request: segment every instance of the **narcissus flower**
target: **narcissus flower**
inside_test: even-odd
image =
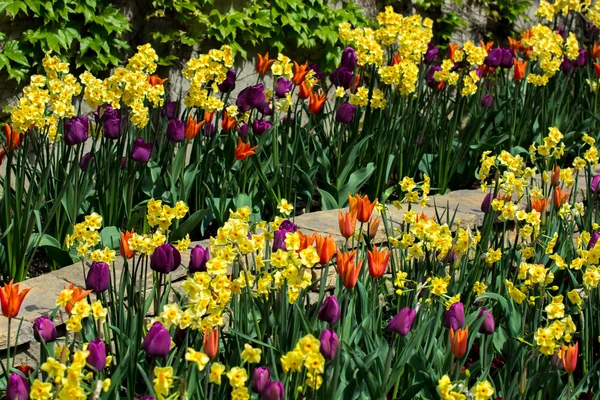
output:
[[[368,251],[368,258],[369,272],[370,276],[376,279],[381,278],[384,274],[387,268],[391,254],[388,249],[379,250],[374,244],[373,249]]]
[[[321,110],[323,106],[327,99],[327,97],[325,93],[319,92],[321,93],[312,93],[310,96],[309,101],[309,105],[308,110],[310,114],[318,114]]]
[[[10,319],[16,317],[18,314],[23,301],[28,292],[32,289],[28,288],[19,292],[20,286],[19,284],[13,285],[13,279],[8,284],[4,284],[4,288],[0,288],[0,301],[2,313],[4,316]]]
[[[275,59],[269,59],[269,54],[268,52],[263,56],[257,53],[258,61],[256,67],[256,71],[259,75],[263,75],[269,70],[271,66],[275,61]]]
[[[236,159],[241,161],[244,160],[250,156],[256,154],[255,150],[258,146],[251,147],[249,143],[243,143],[241,139],[238,139],[238,143],[236,148],[234,152],[234,155]]]
[[[459,329],[456,331],[450,327],[450,334],[451,350],[454,355],[458,358],[462,358],[466,353],[467,349],[468,331],[468,326],[464,329]]]
[[[563,343],[560,353],[560,357],[562,361],[564,369],[569,373],[573,373],[575,370],[577,365],[578,351],[578,342],[574,345],[570,345],[566,348]]]

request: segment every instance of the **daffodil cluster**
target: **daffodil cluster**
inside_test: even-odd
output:
[[[318,389],[322,386],[325,363],[325,359],[320,351],[320,341],[310,334],[308,334],[300,339],[293,350],[282,356],[280,360],[285,374],[298,372],[301,373],[304,367],[307,371],[305,385],[311,388]]]
[[[475,384],[471,389],[470,393],[468,393],[468,387],[463,383],[453,383],[448,375],[444,375],[438,382],[438,388],[440,395],[443,400],[464,400],[468,398],[476,400],[486,400],[491,399],[495,392],[494,388],[488,380],[482,381]]]
[[[543,86],[547,84],[549,79],[553,77],[558,71],[563,60],[563,55],[571,56],[575,55],[575,59],[578,54],[574,54],[575,45],[571,42],[569,49],[564,49],[564,41],[562,37],[559,33],[544,25],[538,24],[530,29],[529,34],[522,39],[524,45],[529,47],[529,58],[533,61],[537,61],[543,74],[530,73],[527,78],[529,82],[537,86]],[[564,52],[568,50],[568,55]]]
[[[65,237],[65,243],[68,249],[75,246],[79,257],[86,259],[93,255],[92,261],[100,261],[108,263],[112,263],[115,258],[115,252],[107,248],[91,251],[95,246],[101,242],[100,231],[102,227],[102,216],[94,212],[89,215],[85,216],[84,221],[78,223],[73,226],[73,232]]]

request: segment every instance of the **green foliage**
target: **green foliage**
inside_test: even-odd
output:
[[[185,1],[153,0],[152,9],[147,18],[158,23],[159,30],[152,33],[154,39],[162,43],[169,43],[169,48],[177,47],[182,48],[189,47],[205,41],[212,41],[229,45],[238,53],[245,57],[248,46],[268,48],[288,53],[310,49],[313,53],[310,58],[319,62],[324,69],[332,69],[339,56],[341,48],[338,33],[338,26],[343,22],[348,22],[354,26],[364,26],[370,21],[362,15],[361,9],[353,2],[343,2],[341,9],[332,9],[326,0],[262,0],[250,2],[239,9],[233,8],[223,12],[213,6],[213,0],[189,0]],[[168,65],[177,59],[174,54],[161,54],[161,64]]]
[[[83,66],[94,74],[121,63],[123,50],[129,49],[128,43],[121,39],[121,35],[130,29],[129,23],[124,15],[107,0],[87,0],[83,1],[67,0],[0,0],[0,16],[5,16],[14,22],[8,26],[14,26],[18,28],[8,32],[0,32],[0,42],[3,42],[0,51],[0,71],[6,69],[9,78],[20,82],[30,74],[35,72],[41,68],[41,61],[45,53],[50,51],[67,59],[78,68]],[[29,29],[18,31],[19,23]]]

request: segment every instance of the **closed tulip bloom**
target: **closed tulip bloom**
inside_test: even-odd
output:
[[[485,318],[484,319],[481,326],[480,327],[479,332],[483,334],[490,335],[494,333],[495,331],[495,322],[492,314],[490,310],[483,308],[479,311],[478,318],[483,316]]]
[[[434,63],[437,59],[438,58],[439,50],[434,44],[430,42],[428,45],[427,51],[424,56],[424,60],[426,64],[430,64]]]
[[[494,103],[494,99],[490,93],[487,93],[482,97],[481,102],[481,106],[485,108],[491,109],[492,108]]]
[[[226,93],[231,91],[235,89],[236,84],[235,86],[236,77],[237,75],[235,70],[233,69],[229,69],[226,74],[226,78],[225,79],[222,83],[218,85],[219,91],[223,92],[221,93]]]
[[[560,358],[562,359],[563,366],[566,371],[571,374],[575,371],[577,365],[578,351],[578,342],[574,345],[570,345],[566,348],[563,343],[560,354]]]
[[[468,330],[468,326],[464,329],[459,329],[456,331],[450,327],[450,333],[451,351],[457,358],[461,358],[465,356],[467,350]]]
[[[203,339],[203,351],[209,358],[214,359],[217,355],[219,351],[219,328],[213,328],[209,333],[205,332]]]
[[[88,116],[77,116],[79,117],[74,117],[69,120],[64,122],[64,134],[63,138],[65,143],[70,146],[76,145],[85,142],[88,138]]]
[[[46,316],[40,316],[35,319],[33,325],[33,329],[34,337],[38,342],[42,342],[49,343],[55,341],[57,337],[57,333],[56,326],[50,318]]]
[[[589,53],[587,50],[583,49],[579,49],[579,53],[577,58],[577,62],[579,67],[583,67],[588,63],[589,59]]]
[[[445,312],[443,326],[450,329],[456,330],[463,327],[465,318],[464,311],[464,306],[460,301],[451,305],[449,309]]]
[[[337,323],[341,316],[341,312],[338,301],[336,296],[328,296],[323,302],[320,309],[318,313],[318,319],[324,322],[329,323],[333,325]]]
[[[336,118],[335,116],[336,121],[345,124],[351,123],[355,113],[357,107],[346,102],[346,103],[341,104],[336,113]]]
[[[280,77],[277,81],[276,89],[275,90],[275,94],[277,98],[281,98],[285,97],[287,93],[291,91],[293,86],[292,81],[286,79],[282,77]]]
[[[29,392],[30,388],[27,379],[21,375],[17,373],[11,373],[6,383],[6,400],[29,400]]]
[[[380,220],[379,216],[375,216],[370,219],[368,229],[368,235],[370,239],[374,239],[377,233],[379,227],[380,221]]]
[[[319,235],[315,235],[315,247],[320,259],[319,262],[322,266],[323,265],[327,264],[332,258],[335,254],[337,249],[335,242],[331,234],[327,237]]]
[[[199,124],[191,115],[188,117],[188,121],[186,127],[185,126],[184,136],[186,140],[193,140],[197,135],[201,128],[204,123],[202,120]]]
[[[120,134],[120,128],[121,126],[119,112],[108,105],[104,113],[102,118],[103,124],[103,136],[109,139],[117,139]]]
[[[352,289],[356,285],[358,278],[359,273],[362,266],[363,260],[360,260],[357,264],[355,260],[356,251],[343,253],[343,255],[338,249],[337,254],[337,261],[338,273],[342,279],[344,287],[347,289]]]
[[[174,101],[170,100],[166,102],[164,107],[162,111],[161,112],[162,115],[167,117],[169,120],[175,118],[177,109],[177,103]]]
[[[19,284],[13,285],[13,279],[8,284],[4,284],[4,287],[0,288],[0,303],[2,314],[9,319],[17,316],[23,301],[26,295],[31,289],[29,288],[25,289],[19,293],[20,286]]]
[[[86,171],[93,162],[95,159],[91,152],[87,152],[81,159],[79,164],[82,171]]]
[[[246,102],[250,107],[259,109],[262,108],[266,101],[266,96],[265,89],[263,84],[259,84],[249,87],[246,93]]]
[[[354,235],[355,228],[356,222],[356,214],[351,212],[346,212],[343,215],[341,211],[338,211],[338,218],[340,233],[344,238],[348,239]]]
[[[493,68],[497,68],[499,66],[502,59],[502,50],[499,48],[495,48],[491,50],[490,50],[484,60],[484,64],[488,66]]]
[[[388,265],[391,254],[388,249],[379,250],[374,244],[373,249],[368,251],[368,258],[369,272],[370,276],[376,279],[380,278],[384,275]]]
[[[411,330],[414,324],[416,316],[416,310],[411,309],[407,307],[403,307],[392,319],[387,326],[387,330],[388,330],[401,336],[406,336]]]
[[[350,88],[353,82],[354,73],[353,69],[341,66],[335,70],[330,74],[330,81],[337,87],[342,87],[346,89]]]
[[[591,236],[588,245],[588,250],[594,248],[597,242],[600,237],[600,232],[594,232]]]
[[[170,351],[171,343],[171,337],[168,330],[159,322],[154,322],[154,323],[149,330],[144,339],[142,347],[147,355],[157,357],[166,357]]]
[[[355,197],[357,200],[357,220],[363,223],[367,223],[371,217],[374,208],[378,201],[376,198],[372,203],[369,199],[367,195],[363,197],[357,194]]]
[[[356,51],[351,47],[349,46],[344,49],[342,53],[340,66],[350,69],[354,69],[356,66],[358,61],[358,57]]]
[[[110,270],[109,265],[103,262],[92,262],[88,273],[86,279],[86,290],[92,290],[95,294],[101,293],[107,290],[110,284]]]
[[[250,87],[246,87],[239,93],[236,102],[238,109],[241,113],[244,113],[248,111],[252,108],[248,103],[247,100],[247,95]]]
[[[169,121],[167,127],[166,135],[169,140],[173,142],[182,142],[185,137],[185,125],[184,121],[175,118]]]
[[[330,360],[334,359],[338,352],[339,346],[339,340],[338,336],[334,330],[330,329],[324,329],[321,334],[320,339],[320,351],[324,358]]]
[[[515,58],[513,59],[514,67],[514,79],[518,81],[524,79],[527,65],[529,63],[526,61],[519,61]]]
[[[106,365],[107,353],[107,347],[105,343],[99,337],[88,343],[87,351],[88,349],[89,353],[86,361],[88,365],[92,367],[96,372],[100,372],[104,369]]]
[[[206,264],[210,259],[210,253],[208,248],[203,248],[202,246],[198,245],[192,249],[190,256],[190,262],[188,268],[190,273],[201,272],[206,271]]]
[[[481,205],[481,211],[485,213],[489,213],[492,209],[492,201],[494,200],[494,196],[493,193],[488,193],[484,198]]]
[[[308,67],[308,63],[307,63],[300,65],[295,61],[292,63],[294,64],[293,71],[292,83],[296,86],[297,86],[301,85],[304,81],[307,74],[309,72]]]
[[[555,208],[559,208],[567,201],[569,196],[569,192],[567,191],[563,191],[560,187],[556,187],[554,191],[553,201]]]
[[[251,390],[258,394],[264,393],[263,392],[267,386],[271,381],[270,376],[270,369],[267,367],[259,367],[253,370],[250,384]]]
[[[146,163],[149,161],[152,151],[152,142],[146,142],[141,138],[137,137],[135,141],[131,151],[130,158],[135,161],[141,163]]]
[[[248,128],[248,124],[246,123],[242,123],[239,127],[237,133],[238,131],[238,134],[241,138],[246,139],[247,137]]]
[[[591,181],[590,188],[591,192],[594,193],[600,193],[600,175],[594,175]]]
[[[261,400],[283,400],[285,397],[285,388],[281,382],[270,382],[266,387],[262,393]]]
[[[508,69],[512,67],[513,66],[513,62],[514,54],[510,48],[509,48],[504,47],[500,49],[501,51],[501,56],[499,64],[499,67],[506,69]]]
[[[166,243],[157,247],[154,251],[150,258],[150,265],[151,269],[157,272],[162,273],[169,273],[175,270],[180,266],[181,262],[181,256],[179,251],[170,243]]]
[[[135,252],[136,251],[132,250],[129,244],[129,239],[133,237],[134,232],[132,228],[130,231],[122,232],[120,232],[121,239],[120,242],[120,254],[123,258],[130,259],[134,256]]]
[[[552,188],[553,187],[557,187],[560,183],[560,167],[558,166],[554,166],[552,169],[551,175],[551,179],[550,179]]]
[[[533,196],[530,200],[531,202],[531,206],[532,210],[535,210],[540,213],[540,214],[545,212],[549,201],[549,199],[534,199]]]
[[[270,129],[273,125],[274,124],[270,121],[265,120],[261,119],[258,119],[253,121],[252,126],[253,131],[255,134],[260,136]]]

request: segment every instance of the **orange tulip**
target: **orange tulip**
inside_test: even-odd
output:
[[[327,98],[325,93],[319,92],[321,93],[314,93],[310,94],[308,111],[312,114],[316,114],[320,112]]]
[[[392,65],[400,64],[400,63],[402,60],[402,58],[398,52],[397,51],[393,57],[391,66]]]
[[[450,334],[451,350],[454,355],[458,358],[462,358],[466,353],[467,348],[468,330],[468,326],[464,329],[459,329],[455,332],[451,327]]]
[[[523,79],[525,75],[525,71],[528,63],[527,61],[520,61],[515,58],[514,59],[514,79],[519,81]]]
[[[307,62],[302,65],[300,65],[295,61],[293,62],[294,66],[294,70],[292,79],[292,83],[296,86],[297,86],[301,85],[304,81],[309,71],[308,68],[308,64]]]
[[[223,113],[222,128],[225,132],[229,132],[235,128],[236,122],[235,118],[229,116],[227,112],[225,110]]]
[[[482,40],[480,40],[480,46],[483,48],[485,48],[486,52],[490,52],[492,50],[494,43],[494,41],[491,41],[486,43]]]
[[[162,79],[157,75],[151,75],[153,76],[148,76],[148,81],[150,84],[150,85],[154,87],[158,85],[162,85],[169,79],[167,78]]]
[[[357,214],[358,212],[358,199],[357,195],[352,196],[348,193],[349,208],[349,212],[352,213]]]
[[[531,200],[531,206],[532,210],[535,210],[541,214],[545,211],[549,202],[549,199],[534,199],[533,197],[529,200]]]
[[[594,65],[594,72],[596,76],[600,76],[600,62],[596,62],[592,64]]]
[[[0,166],[2,163],[6,153],[4,149],[0,149]]]
[[[554,191],[554,196],[553,201],[554,205],[556,208],[560,208],[567,200],[569,196],[569,192],[565,190],[564,192],[560,187],[556,187]]]
[[[442,81],[441,82],[440,81],[436,87],[437,90],[440,91],[445,87],[445,83],[446,82]]]
[[[234,152],[234,155],[236,159],[241,161],[244,160],[250,156],[256,154],[254,150],[259,146],[257,146],[251,147],[249,143],[243,143],[241,139],[238,139],[238,143],[236,148]]]
[[[315,234],[316,251],[320,258],[319,264],[323,265],[327,264],[331,260],[337,249],[335,242],[331,234],[327,237]]]
[[[360,77],[361,77],[360,74],[356,74],[355,80],[350,89],[351,93],[355,93],[358,87],[359,87]]]
[[[423,211],[419,214],[417,214],[416,218],[416,222],[418,223],[421,221],[427,222],[429,220],[434,220],[434,216],[433,215],[430,219]]]
[[[454,62],[455,62],[454,57],[455,52],[458,50],[459,46],[458,44],[449,44],[449,58]]]
[[[13,279],[8,284],[4,284],[4,288],[0,288],[0,302],[2,314],[6,317],[10,319],[16,317],[18,314],[23,301],[26,295],[30,290],[30,288],[25,289],[19,293],[20,286],[19,284],[13,285]]]
[[[378,250],[374,244],[373,250],[368,251],[368,255],[369,273],[373,278],[378,279],[384,275],[388,265],[391,254],[388,249]]]
[[[120,246],[120,255],[126,259],[130,259],[134,256],[135,252],[136,251],[132,250],[129,244],[129,239],[133,237],[134,232],[133,228],[131,231],[120,232],[121,237]]]
[[[185,130],[185,139],[188,140],[193,140],[196,136],[204,123],[202,120],[199,124],[190,114]]]
[[[340,210],[338,213],[338,219],[340,231],[341,235],[345,238],[348,239],[353,236],[355,228],[356,222],[356,213],[348,212],[343,214]]]
[[[486,77],[491,74],[495,71],[495,68],[489,66],[484,64],[485,65],[480,66],[481,76],[482,77]]]
[[[306,82],[303,82],[299,87],[298,97],[304,100],[310,97],[312,93],[312,87],[309,87]]]
[[[347,252],[342,254],[338,249],[337,251],[337,263],[338,273],[342,279],[344,287],[347,289],[352,289],[356,285],[358,278],[359,273],[362,266],[363,261],[358,262],[358,264],[355,262],[356,250],[352,252]]]
[[[86,298],[92,291],[88,290],[84,291],[81,287],[75,287],[71,281],[69,287],[66,286],[63,288],[72,290],[71,297],[69,301],[65,307],[66,312],[70,315],[73,307],[76,303]]]
[[[593,45],[592,55],[592,59],[596,59],[600,57],[600,46],[597,45],[596,40]]]
[[[508,37],[509,44],[509,48],[516,54],[517,52],[520,48],[520,41],[518,40],[516,40],[510,37]]]
[[[269,70],[271,66],[275,61],[275,59],[269,59],[269,54],[268,52],[263,56],[257,54],[258,58],[258,62],[256,68],[257,73],[261,74],[259,75],[264,75]]]
[[[358,194],[356,195],[357,203],[357,220],[363,223],[367,223],[371,217],[374,208],[378,201],[377,199],[372,202],[369,200],[368,195],[362,197]]]
[[[578,352],[578,342],[574,345],[570,345],[566,348],[563,343],[560,353],[560,357],[562,361],[564,369],[569,373],[573,373],[576,368],[577,364]]]
[[[376,235],[379,227],[380,221],[379,215],[374,217],[371,217],[370,222],[369,220],[368,233],[370,239],[374,239]]]
[[[205,331],[203,341],[203,351],[210,359],[214,359],[217,355],[219,350],[219,331],[218,327],[214,327],[208,334]]]
[[[300,242],[300,248],[299,246],[298,252],[303,250],[307,248],[309,246],[313,244],[314,238],[314,234],[312,235],[303,234],[302,232],[298,231]]]
[[[552,168],[551,177],[551,186],[555,187],[559,185],[560,181],[560,167],[557,165]]]

